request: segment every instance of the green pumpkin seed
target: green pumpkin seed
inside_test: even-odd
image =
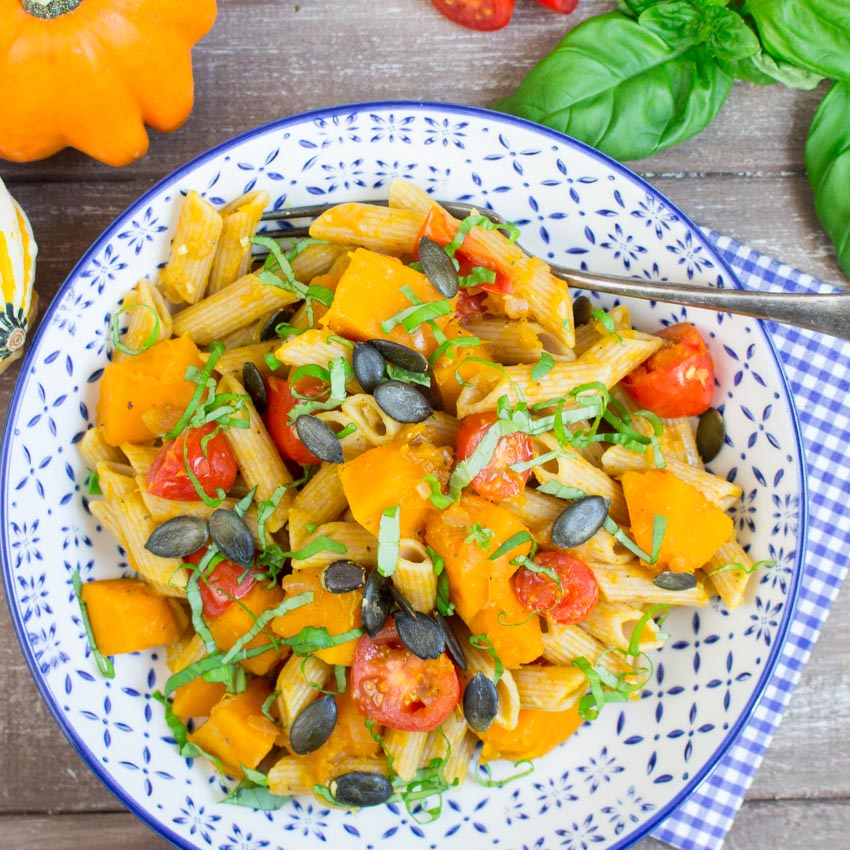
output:
[[[562,548],[571,548],[581,545],[595,535],[603,525],[608,514],[609,500],[599,496],[588,496],[577,500],[570,505],[558,516],[553,525],[551,534],[552,540],[556,545]]]
[[[373,393],[378,384],[385,378],[386,362],[383,356],[374,345],[368,342],[357,342],[354,346],[352,357],[352,364],[355,377],[360,385],[366,393]]]
[[[191,516],[177,516],[162,523],[153,531],[145,543],[145,548],[155,555],[167,558],[181,558],[198,550],[206,543],[209,536],[208,522],[203,518]]]
[[[427,614],[415,611],[413,616],[403,610],[398,610],[395,616],[395,624],[400,640],[413,654],[423,659],[433,659],[439,657],[445,649],[445,635],[440,625],[431,617]]]
[[[396,421],[401,423],[408,424],[422,422],[434,413],[434,409],[424,394],[412,385],[396,380],[391,380],[380,383],[374,392],[374,398],[381,410]]]
[[[387,801],[393,794],[393,785],[385,775],[366,771],[353,771],[336,777],[331,784],[331,794],[338,803],[344,806],[365,807],[378,805]]]
[[[314,416],[307,414],[302,414],[295,420],[295,427],[298,437],[309,451],[321,460],[331,463],[342,463],[344,459],[340,441],[336,434],[328,424]]]
[[[311,753],[323,745],[328,739],[334,730],[338,717],[338,711],[336,703],[331,693],[314,701],[307,706],[297,715],[290,728],[290,747],[296,754],[301,755]]]
[[[425,373],[428,369],[428,360],[419,352],[407,346],[389,340],[379,339],[369,340],[370,345],[377,349],[386,361],[409,371],[419,373]]]
[[[231,510],[220,508],[214,511],[209,521],[210,536],[217,547],[227,558],[244,567],[250,566],[254,556],[254,541],[252,533],[242,518]]]
[[[320,580],[323,588],[332,593],[345,593],[354,591],[364,586],[365,582],[365,569],[361,565],[349,560],[337,560],[325,567],[321,574]]]
[[[723,446],[725,439],[725,425],[723,416],[718,409],[711,407],[700,416],[696,434],[696,444],[699,455],[704,463],[708,463],[718,455]]]
[[[263,414],[267,408],[268,402],[268,396],[265,382],[262,375],[257,367],[254,363],[249,361],[243,364],[242,374],[243,378],[243,383],[258,413]]]
[[[485,733],[492,723],[498,712],[499,704],[498,693],[494,682],[482,672],[477,671],[465,688],[463,698],[463,711],[467,722],[474,731],[481,733]]]
[[[459,291],[459,278],[458,271],[453,261],[444,248],[428,236],[423,235],[420,239],[418,248],[419,258],[423,272],[437,291],[447,299],[453,298]]]
[[[670,591],[683,591],[692,589],[697,586],[697,580],[693,574],[682,572],[665,571],[660,573],[653,578],[653,584],[662,589]]]

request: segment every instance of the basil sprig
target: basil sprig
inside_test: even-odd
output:
[[[636,160],[649,156],[697,135],[715,119],[730,93],[735,78],[763,85],[777,84],[810,91],[823,79],[834,80],[813,120],[806,148],[806,163],[819,218],[836,248],[841,267],[850,275],[850,194],[845,191],[850,170],[850,22],[846,0],[750,0],[732,3],[728,0],[618,0],[621,10],[593,17],[571,30],[556,48],[533,68],[511,95],[495,104],[497,109],[535,121],[579,139],[620,160]]]

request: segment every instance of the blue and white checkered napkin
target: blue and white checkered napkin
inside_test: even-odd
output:
[[[808,544],[798,606],[782,655],[753,716],[729,752],[691,797],[651,834],[683,850],[716,850],[721,846],[757,770],[848,570],[845,554],[850,546],[850,525],[837,514],[834,506],[846,504],[850,491],[850,464],[846,451],[850,433],[850,342],[770,323],[770,331],[785,370],[798,410],[808,468],[810,508]],[[834,288],[717,233],[705,231],[721,257],[729,263],[745,287],[765,291],[826,293]]]

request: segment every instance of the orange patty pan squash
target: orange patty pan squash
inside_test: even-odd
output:
[[[211,28],[216,16],[216,0],[194,0],[190,4],[167,0],[0,0],[0,158],[21,162],[42,159],[69,145],[113,167],[127,164],[145,155],[149,143],[145,124],[162,133],[179,129],[192,110],[194,93],[190,50]]]

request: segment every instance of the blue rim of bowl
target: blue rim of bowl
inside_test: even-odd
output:
[[[42,338],[64,296],[79,274],[132,215],[156,195],[208,161],[249,140],[311,121],[368,110],[404,110],[435,111],[479,118],[515,126],[548,138],[559,144],[577,148],[639,186],[649,195],[662,201],[693,233],[736,288],[744,289],[732,269],[716,251],[693,221],[659,191],[632,170],[579,140],[524,119],[483,108],[420,100],[397,100],[354,103],[308,111],[266,123],[220,143],[195,157],[160,180],[121,212],[79,260],[59,289],[44,315],[25,355],[12,396],[0,449],[0,484],[8,480],[7,465],[13,437],[11,423],[15,421],[23,387]],[[747,704],[712,755],[672,800],[608,850],[625,850],[644,838],[687,800],[729,751],[756,709],[771,678],[788,638],[790,621],[797,608],[808,529],[808,486],[801,428],[794,400],[774,344],[763,322],[754,320],[767,346],[781,380],[801,462],[799,473],[801,514],[797,539],[797,558],[776,641],[764,665],[761,676]],[[131,812],[156,833],[183,850],[196,850],[197,846],[178,835],[120,787],[78,736],[43,679],[11,597],[7,594],[7,604],[18,641],[41,696],[69,743],[106,788]],[[11,561],[5,522],[0,530],[0,550],[4,586],[12,588]],[[8,487],[3,487],[1,515],[8,516]]]

